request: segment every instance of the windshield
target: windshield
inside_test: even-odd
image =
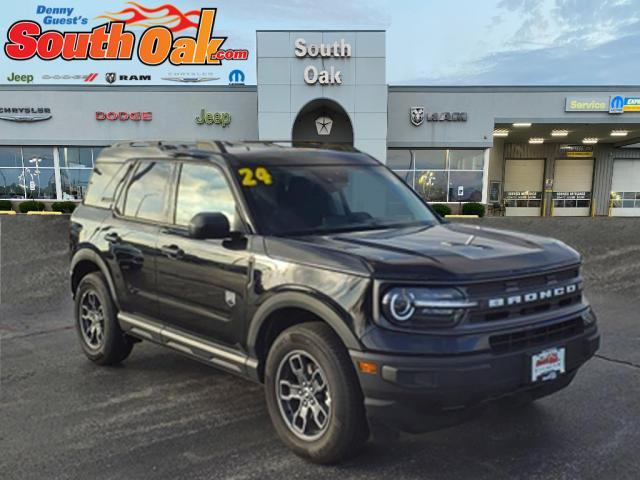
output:
[[[342,231],[374,229],[431,224],[436,223],[435,217],[416,195],[398,178],[383,166],[337,165],[297,165],[239,168],[237,172],[239,183],[261,231],[265,233],[277,235],[314,234]]]

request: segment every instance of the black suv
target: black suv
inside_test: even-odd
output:
[[[108,365],[124,361],[137,341],[150,340],[227,371],[264,384],[269,412],[278,435],[294,452],[318,462],[335,462],[354,454],[367,441],[371,419],[405,430],[424,431],[457,422],[492,400],[522,404],[566,387],[600,345],[596,319],[582,292],[579,254],[557,240],[443,221],[394,173],[366,154],[346,149],[283,147],[275,144],[214,142],[195,144],[129,142],[103,150],[95,166],[84,204],[73,213],[71,225],[71,286],[75,300],[76,326],[84,353],[97,364]]]

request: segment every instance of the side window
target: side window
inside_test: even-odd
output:
[[[97,163],[94,168],[88,184],[88,189],[85,197],[84,204],[104,208],[109,208],[115,197],[115,193],[118,186],[130,168],[123,163]]]
[[[173,166],[168,162],[160,162],[146,161],[138,164],[137,168],[132,177],[124,197],[124,215],[130,217],[154,221],[162,221],[165,217],[167,193]]]
[[[235,224],[236,216],[236,204],[231,190],[223,174],[215,167],[209,165],[184,163],[182,167],[178,189],[176,207],[176,215],[175,224],[180,225],[188,225],[193,216],[202,212],[219,212],[226,215],[232,228]]]

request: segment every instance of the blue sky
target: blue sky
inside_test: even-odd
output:
[[[255,29],[355,29],[378,28],[387,30],[387,76],[389,84],[479,85],[510,84],[640,84],[640,0],[403,0],[268,0],[228,0],[212,1],[177,0],[170,2],[183,9],[219,7],[217,33],[229,36],[227,47],[255,49]],[[1,24],[4,36],[9,25],[18,19],[33,18],[38,5],[57,7],[71,6],[91,17],[106,11],[123,8],[125,1],[71,0],[5,2]],[[26,66],[3,57],[0,63],[3,82],[9,72],[26,68],[40,74],[51,71],[85,72],[87,64],[33,62]],[[255,83],[255,56],[244,67],[248,83]],[[138,0],[146,6],[160,6],[165,0]]]

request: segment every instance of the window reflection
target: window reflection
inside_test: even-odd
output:
[[[168,162],[141,162],[136,170],[125,196],[124,205],[124,215],[147,220],[158,221],[163,220],[165,212],[165,204],[166,194],[172,167]]]
[[[428,202],[482,202],[484,155],[484,150],[455,150],[435,149],[407,150],[389,149],[387,165],[391,168],[410,185]],[[414,159],[410,164],[407,159]]]
[[[233,229],[235,222],[235,202],[231,191],[222,173],[216,168],[208,165],[188,164],[183,164],[179,182],[175,223],[179,225],[187,225],[196,214],[203,212],[219,212],[225,214]]]
[[[424,170],[426,171],[416,171],[415,189],[426,201],[433,202],[447,202],[448,171]]]
[[[16,199],[25,198],[25,189],[21,177],[23,170],[22,168],[0,168],[0,198],[5,199]]]

